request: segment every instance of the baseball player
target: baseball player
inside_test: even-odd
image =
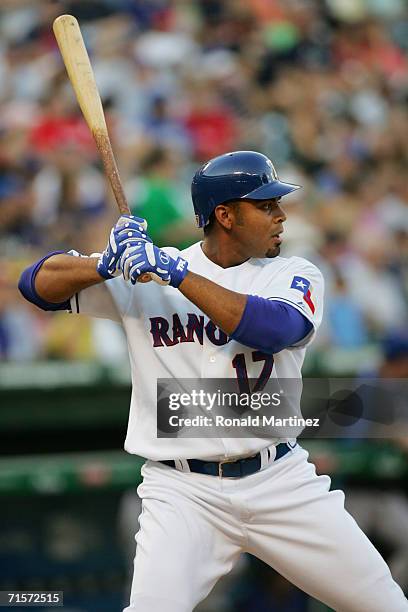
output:
[[[293,439],[259,438],[158,438],[156,426],[156,386],[158,378],[276,378],[300,378],[305,352],[321,322],[323,305],[323,277],[316,267],[300,257],[279,257],[285,218],[281,198],[299,187],[279,181],[272,161],[258,152],[241,151],[224,154],[201,166],[192,180],[192,197],[198,225],[204,229],[204,240],[182,251],[171,247],[159,249],[149,240],[144,219],[122,216],[112,230],[104,254],[93,258],[52,252],[23,272],[19,285],[24,297],[46,310],[63,309],[121,322],[127,335],[133,386],[125,450],[148,459],[142,470],[143,481],[138,490],[142,503],[130,603],[125,612],[190,612],[204,599],[221,576],[229,572],[242,552],[249,552],[264,561],[301,589],[338,611],[347,612],[406,612],[408,602],[393,579],[385,562],[344,508],[344,493],[330,490],[329,476],[317,476],[306,452]],[[148,273],[154,282],[136,283]]]

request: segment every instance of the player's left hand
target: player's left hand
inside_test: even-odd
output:
[[[122,215],[110,232],[109,240],[104,252],[100,255],[97,266],[98,273],[105,279],[110,279],[121,274],[120,265],[120,261],[123,254],[126,249],[136,243],[143,241],[147,241],[152,242],[147,233],[147,222],[145,219],[130,215]]]
[[[188,266],[186,261],[179,257],[175,259],[170,256],[163,250],[151,243],[147,242],[141,242],[126,249],[121,259],[120,266],[125,280],[129,280],[134,284],[140,279],[142,275],[148,273],[151,279],[162,285],[170,285],[174,287],[178,287],[185,277],[188,271]]]

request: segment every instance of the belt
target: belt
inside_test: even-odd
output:
[[[232,461],[228,460],[217,462],[212,462],[196,459],[190,459],[186,460],[191,472],[222,477],[235,478],[244,477],[258,472],[261,468],[261,454],[260,452],[253,456]],[[286,455],[286,454],[295,447],[287,443],[281,443],[274,447],[276,451],[273,461],[276,461]],[[172,460],[162,460],[159,462],[176,469],[176,463]],[[271,452],[268,447],[268,457],[270,460]]]

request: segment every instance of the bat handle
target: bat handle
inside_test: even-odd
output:
[[[94,138],[102,159],[106,175],[108,176],[115,198],[117,204],[121,215],[130,215],[131,213],[124,191],[122,183],[120,179],[119,173],[109,138],[106,132],[94,132]],[[149,273],[144,273],[137,282],[146,283],[152,280]]]
[[[129,215],[131,213],[123,187],[109,138],[106,132],[102,131],[97,131],[93,133],[97,147],[100,152],[106,175],[109,179],[119,211],[121,215]]]

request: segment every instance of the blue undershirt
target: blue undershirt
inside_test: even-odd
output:
[[[249,295],[247,301],[245,309],[240,322],[231,337],[242,344],[268,353],[274,354],[299,342],[309,335],[313,328],[312,323],[294,307],[286,303]]]
[[[41,298],[36,291],[35,286],[35,279],[38,272],[44,262],[45,261],[52,256],[58,254],[67,254],[63,251],[55,251],[48,254],[24,270],[19,279],[18,287],[24,298],[26,299],[43,310],[49,311],[70,310],[70,302],[69,300],[59,303],[51,303]]]

